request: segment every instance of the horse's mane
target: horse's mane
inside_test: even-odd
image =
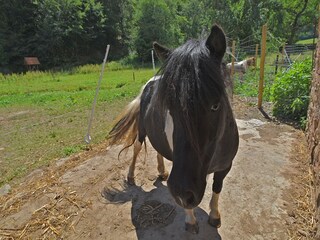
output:
[[[198,149],[199,136],[196,136],[198,131],[194,128],[198,125],[198,114],[200,109],[206,107],[211,103],[220,99],[221,95],[225,93],[223,78],[221,74],[220,60],[216,59],[205,45],[205,40],[189,40],[183,45],[174,50],[170,55],[160,70],[162,77],[159,82],[157,92],[158,102],[162,103],[162,106],[169,109],[178,104],[179,106],[182,122],[188,133],[193,145]]]

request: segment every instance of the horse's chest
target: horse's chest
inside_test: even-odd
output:
[[[172,138],[173,132],[173,128],[174,128],[172,119],[169,113],[157,111],[153,108],[149,108],[145,117],[144,120],[147,135],[153,147],[163,156],[169,160],[172,160],[172,156],[173,142]]]

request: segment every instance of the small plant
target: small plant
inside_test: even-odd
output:
[[[234,92],[237,96],[238,95],[249,97],[256,97],[258,94],[258,76],[254,70],[249,70],[248,72],[241,77],[239,74],[235,73],[234,76]]]
[[[66,147],[63,149],[63,153],[65,157],[69,156],[78,152],[82,149],[81,148],[80,146],[69,146],[71,147]]]
[[[118,83],[118,85],[117,83],[115,87],[118,88],[123,88],[121,87],[125,86],[126,83]]]
[[[252,68],[251,68],[242,76],[238,74],[234,74],[234,94],[247,97],[256,97],[258,96],[259,86],[259,71]],[[264,83],[264,90],[263,97],[264,101],[269,101],[270,99],[270,89],[271,81],[272,81],[270,77],[266,77]]]
[[[52,138],[56,138],[57,136],[56,132],[54,131],[53,131],[49,133],[49,136]]]
[[[76,69],[73,69],[72,73],[77,74],[82,74],[99,73],[101,70],[101,66],[97,64],[89,64],[81,66],[74,68]]]
[[[85,74],[96,73],[100,73],[101,69],[102,66],[99,64],[88,64],[86,65],[80,66],[75,68],[70,72],[73,74]],[[121,70],[130,69],[132,68],[132,66],[121,61],[109,61],[111,62],[107,62],[106,69],[110,71],[117,71]]]
[[[309,103],[309,97],[311,78],[311,59],[306,59],[305,61],[299,62],[294,63],[293,65],[287,72],[281,73],[277,76],[271,89],[271,99],[274,103],[273,114],[277,117],[286,120],[293,121],[298,123],[302,129],[305,125],[305,120],[307,115],[307,111]]]

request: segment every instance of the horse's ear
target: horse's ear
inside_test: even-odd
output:
[[[161,61],[165,61],[167,59],[171,52],[171,50],[161,45],[156,42],[154,42],[153,45],[154,51],[155,49],[156,54]]]
[[[226,38],[224,33],[222,29],[217,25],[213,25],[211,29],[211,32],[209,36],[206,41],[206,45],[208,49],[209,49],[211,54],[215,56],[221,60],[223,57],[225,53],[226,49]]]

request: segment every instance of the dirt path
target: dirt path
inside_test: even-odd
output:
[[[10,237],[34,238],[93,239],[137,239],[141,240],[184,239],[288,239],[287,226],[289,219],[288,210],[291,203],[287,193],[293,188],[292,175],[294,170],[288,156],[293,152],[292,145],[295,138],[300,135],[298,131],[289,126],[268,122],[262,119],[246,118],[246,120],[241,119],[237,120],[240,132],[240,148],[231,171],[225,181],[224,187],[221,195],[220,210],[222,217],[222,227],[217,230],[211,227],[207,223],[211,193],[212,176],[208,176],[208,183],[205,195],[200,205],[196,210],[196,216],[199,222],[200,232],[197,236],[184,231],[184,210],[175,204],[167,189],[166,182],[162,182],[157,179],[156,160],[155,151],[148,145],[146,154],[142,153],[138,162],[136,170],[136,186],[127,186],[125,182],[131,151],[117,159],[118,148],[114,148],[107,151],[94,150],[92,154],[59,160],[56,165],[44,170],[38,170],[29,177],[9,194],[0,199],[0,239],[6,239]],[[170,169],[170,162],[166,162],[166,167]]]

